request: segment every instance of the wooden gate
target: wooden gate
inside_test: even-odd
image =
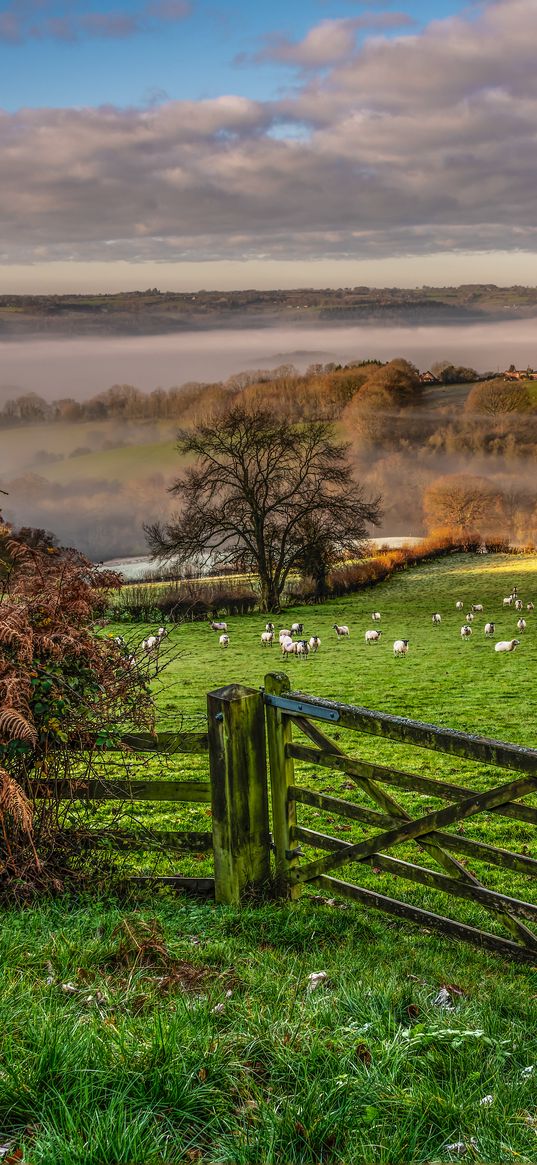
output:
[[[449,830],[477,814],[496,814],[537,826],[537,809],[520,799],[537,792],[537,751],[291,691],[288,676],[273,673],[265,678],[264,700],[266,711],[277,882],[281,892],[295,899],[304,885],[312,882],[330,891],[459,939],[525,960],[537,961],[537,936],[525,923],[537,921],[537,905],[487,888],[455,855],[460,855],[536,878],[537,861],[526,853],[503,849]],[[350,757],[318,726],[323,725],[369,733],[390,741],[417,746],[513,771],[517,775],[485,792]],[[395,876],[443,892],[451,898],[463,898],[485,908],[511,937],[502,937],[335,877],[338,868],[364,862]],[[296,760],[344,773],[366,794],[375,807],[363,806],[301,786],[295,779]],[[296,811],[301,804],[370,826],[367,837],[353,844],[299,825]],[[408,811],[393,794],[398,789],[429,795],[449,804],[419,817]],[[438,868],[434,869],[393,856],[394,849],[412,841]],[[300,842],[327,854],[301,864]]]

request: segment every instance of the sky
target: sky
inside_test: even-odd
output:
[[[537,0],[271,0],[271,4],[243,0],[0,0],[0,292],[116,291],[157,286],[164,290],[253,287],[383,286],[484,282],[537,283],[537,69]]]

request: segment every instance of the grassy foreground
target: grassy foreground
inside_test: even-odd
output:
[[[2,1044],[0,1060],[0,1154],[28,1165],[177,1165],[193,1160],[209,1165],[356,1165],[467,1161],[537,1161],[537,983],[534,968],[509,963],[349,904],[320,899],[313,887],[300,903],[234,910],[186,901],[162,892],[138,901],[65,899],[6,914],[0,941]],[[483,636],[484,619],[497,619],[497,639],[515,636],[516,615],[502,610],[502,598],[516,582],[525,602],[537,599],[537,559],[454,557],[408,571],[373,590],[316,608],[294,609],[281,624],[297,618],[324,640],[318,657],[286,661],[294,685],[306,691],[537,746],[533,701],[537,654],[537,613],[532,611],[518,653],[499,657]],[[207,690],[234,680],[255,686],[281,661],[258,641],[265,621],[260,615],[228,621],[232,645],[224,652],[206,623],[173,628],[170,639],[179,652],[157,697],[163,726],[200,724]],[[502,781],[502,772],[341,732],[339,742],[347,751],[481,788]],[[467,835],[537,855],[531,826],[491,815],[464,826]],[[207,806],[136,805],[135,819],[158,828],[208,829]],[[446,911],[446,900],[437,892],[401,885],[372,869],[341,873],[429,908]],[[364,796],[335,774],[299,766],[299,781],[359,801]],[[479,870],[489,887],[535,900],[529,880],[494,867]],[[461,641],[457,598],[485,604],[469,642]],[[207,771],[205,757],[170,758],[168,771],[198,777]],[[373,648],[363,642],[374,609],[382,612],[383,639]],[[346,828],[305,808],[301,820],[333,833]],[[184,872],[204,873],[208,859],[196,854],[177,863]],[[458,904],[457,917],[483,925],[486,915],[467,904]],[[427,812],[430,797],[400,794],[406,808]],[[393,638],[410,638],[409,657],[393,659]],[[350,624],[351,641],[336,643],[333,622]],[[309,975],[320,972],[328,976],[309,991]],[[354,822],[344,840],[364,836]],[[438,609],[444,618],[434,629],[430,615]],[[146,630],[138,625],[127,633],[140,639]]]

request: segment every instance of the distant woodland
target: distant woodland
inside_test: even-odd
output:
[[[204,290],[193,293],[176,293],[153,288],[142,291],[97,295],[0,295],[0,339],[19,338],[30,335],[70,336],[97,335],[154,335],[194,329],[273,326],[278,324],[309,325],[319,322],[335,324],[451,324],[537,317],[537,288],[518,286],[508,288],[492,285],[469,284],[458,287],[385,288],[380,289],[361,286],[340,289],[246,290],[228,292]]]
[[[53,529],[64,543],[75,544],[96,559],[145,552],[142,523],[165,518],[174,509],[167,488],[181,467],[173,448],[173,434],[212,414],[218,424],[218,411],[232,402],[270,405],[292,425],[311,418],[333,421],[337,436],[348,441],[357,476],[373,495],[382,495],[385,535],[419,534],[444,528],[473,528],[521,543],[537,542],[537,380],[523,374],[478,378],[474,370],[443,363],[434,365],[427,380],[404,358],[383,364],[375,360],[342,366],[314,364],[303,374],[287,364],[268,372],[253,370],[214,384],[190,384],[145,394],[132,385],[117,385],[83,402],[67,399],[49,403],[30,393],[7,402],[0,414],[3,441],[23,428],[25,446],[31,458],[0,478],[0,486],[9,493],[5,512],[15,523]]]

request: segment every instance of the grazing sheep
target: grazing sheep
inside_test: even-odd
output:
[[[463,601],[459,600],[460,601],[457,601],[455,605],[457,610],[462,610],[464,609],[464,605]]]
[[[280,643],[282,657],[289,654],[296,654],[298,644],[295,640],[294,642],[290,637],[283,639]]]
[[[516,611],[524,609],[523,608],[523,604],[522,600],[518,599],[514,603]]]
[[[296,622],[291,625],[291,635],[302,635],[304,629],[303,624],[299,622]]]
[[[142,648],[146,653],[150,653],[156,649],[160,644],[160,638],[156,635],[150,636],[142,642]]]
[[[502,601],[504,607],[508,606],[512,606],[514,600],[512,595],[506,597],[504,597]]]
[[[228,629],[227,623],[222,621],[220,622],[213,621],[209,624],[211,629],[216,632],[222,632],[227,633]]]
[[[517,629],[521,632],[525,631],[527,626],[526,621],[524,618],[520,618],[517,622]]]
[[[483,612],[484,609],[483,604],[479,603],[475,604],[472,604],[471,609],[472,613],[478,613]]]
[[[312,636],[309,640],[309,644],[310,650],[314,653],[316,653],[321,645],[321,640],[319,636]]]
[[[222,634],[219,638],[219,643],[221,647],[226,648],[229,646],[230,639],[228,634]]]
[[[340,639],[345,637],[349,637],[350,633],[349,629],[347,625],[340,625],[334,624],[333,628],[336,632],[337,638]]]
[[[394,656],[402,656],[408,654],[409,644],[409,640],[405,639],[399,639],[394,642],[393,646]]]
[[[520,641],[516,639],[513,639],[508,641],[500,641],[495,644],[495,652],[513,652],[518,645]]]
[[[466,624],[461,627],[460,634],[462,638],[468,638],[472,633],[472,628]]]
[[[375,643],[379,641],[382,633],[381,631],[373,630],[374,629],[365,631],[365,643],[370,644]]]
[[[282,629],[279,633],[279,637],[280,645],[284,639],[290,639],[291,637],[291,633],[290,629]]]
[[[306,659],[309,654],[310,650],[309,643],[305,640],[297,640],[294,645],[296,649],[295,654]]]
[[[267,632],[273,632],[275,631],[275,627],[274,623],[270,622],[266,622],[266,628],[265,628]]]
[[[432,621],[433,625],[437,625],[441,624],[442,620],[441,615],[440,613],[434,613],[432,616]]]
[[[532,602],[528,602],[526,606],[526,609],[529,611],[533,611],[534,609],[534,603]]]
[[[273,631],[267,631],[261,633],[261,644],[264,646],[272,646],[274,639],[274,635]]]
[[[484,634],[489,637],[495,633],[495,622],[486,622],[484,629]]]
[[[469,612],[465,617],[467,623],[471,623],[474,619],[474,616],[472,612]]]
[[[381,613],[377,611],[373,612],[371,617],[373,621],[380,621],[381,619]]]

